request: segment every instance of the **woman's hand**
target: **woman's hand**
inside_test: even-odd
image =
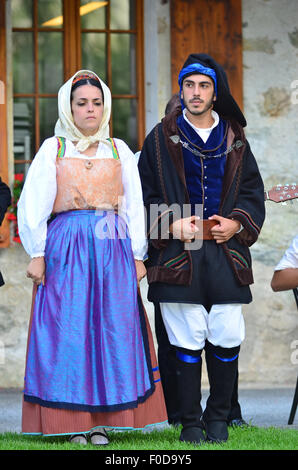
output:
[[[44,257],[39,257],[37,258],[33,258],[30,262],[28,266],[26,274],[28,278],[31,278],[34,283],[38,285],[42,284],[45,285],[45,262]]]
[[[195,223],[199,218],[199,217],[193,215],[193,216],[188,217],[177,220],[170,225],[169,230],[173,235],[174,239],[179,239],[184,242],[189,243],[195,238],[195,236],[199,230]]]
[[[137,276],[137,280],[138,284],[146,275],[146,269],[144,264],[142,260],[136,260],[135,258],[135,263]]]

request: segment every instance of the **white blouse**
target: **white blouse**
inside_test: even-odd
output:
[[[275,268],[275,271],[284,270],[284,269],[293,268],[298,268],[298,235],[296,235],[293,239],[291,244],[287,250],[285,252],[283,256]]]
[[[51,137],[44,141],[30,166],[18,204],[18,225],[20,237],[25,250],[32,257],[44,256],[47,233],[47,223],[52,211],[57,192],[56,171],[57,143],[56,137]],[[132,249],[135,259],[143,260],[147,249],[144,209],[141,184],[137,164],[137,159],[125,142],[119,139],[114,139],[119,153],[122,171],[122,181],[124,190],[123,211],[119,213],[124,216],[128,226],[132,244]],[[76,150],[75,146],[70,140],[66,140],[65,158],[97,159],[102,158],[113,158],[111,144],[107,142],[100,142],[95,155],[91,157],[85,155]]]

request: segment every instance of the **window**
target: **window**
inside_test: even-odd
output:
[[[32,158],[44,139],[53,134],[53,128],[57,115],[57,91],[63,82],[63,30],[62,26],[49,27],[45,25],[46,18],[62,13],[62,0],[46,1],[22,0],[12,0],[13,50],[13,85],[14,101],[13,105],[14,123],[14,147],[15,173],[26,172]]]
[[[81,10],[93,4],[104,4],[104,7],[94,10],[92,14],[81,14],[81,30],[82,68],[93,70],[102,78],[111,90],[113,99],[112,106],[112,119],[111,134],[124,140],[135,152],[142,143],[143,138],[142,131],[138,133],[138,125],[144,128],[143,117],[140,107],[140,99],[143,103],[142,88],[142,73],[140,73],[140,64],[142,55],[139,48],[139,44],[141,40],[140,29],[142,22],[142,18],[140,10],[141,2],[137,0],[112,0],[108,2],[92,2],[81,0],[80,5]]]
[[[111,135],[121,138],[126,141],[134,152],[142,145],[144,134],[144,113],[142,47],[142,0],[114,0],[97,2],[85,0],[12,0],[13,55],[14,133],[14,155],[15,173],[26,173],[33,158],[43,140],[52,135],[57,117],[57,92],[61,85],[78,70],[84,68],[92,70],[98,74],[111,89],[113,101],[111,127]]]

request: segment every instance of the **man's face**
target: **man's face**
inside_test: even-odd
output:
[[[213,103],[216,99],[214,91],[214,86],[213,82],[211,78],[205,75],[201,74],[194,74],[189,76],[184,79],[181,93],[181,97],[188,112],[194,115],[201,115],[209,111],[212,107]]]

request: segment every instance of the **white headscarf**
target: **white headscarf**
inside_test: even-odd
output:
[[[74,142],[77,142],[76,147],[78,151],[83,152],[92,144],[99,141],[105,141],[109,136],[109,123],[111,111],[111,93],[109,89],[105,84],[94,72],[87,70],[80,70],[73,75],[59,90],[58,95],[58,108],[59,118],[55,126],[55,136],[64,137]],[[74,122],[71,110],[71,90],[73,81],[77,76],[83,74],[91,74],[96,77],[99,81],[103,91],[104,109],[101,123],[98,130],[94,135],[88,136],[83,135],[75,125]]]

